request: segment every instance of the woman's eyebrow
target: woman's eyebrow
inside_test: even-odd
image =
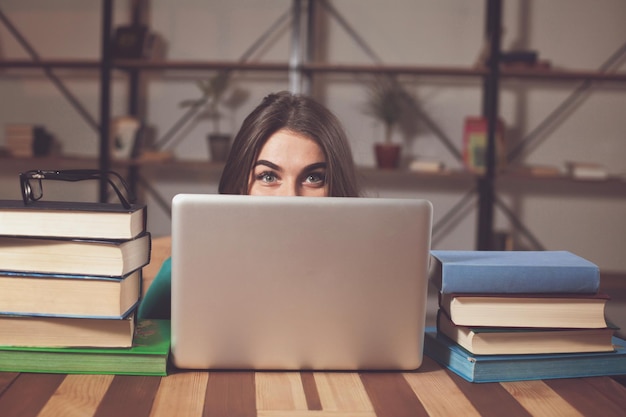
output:
[[[304,171],[310,171],[322,168],[326,168],[327,167],[327,163],[325,162],[317,162],[319,163],[314,163],[305,167],[303,170]]]
[[[255,167],[261,165],[266,166],[274,170],[281,171],[282,171],[282,168],[275,164],[269,161],[265,160],[257,160],[255,164],[254,165]]]

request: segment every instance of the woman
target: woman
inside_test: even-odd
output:
[[[359,193],[351,150],[345,133],[338,119],[325,107],[308,97],[287,92],[281,92],[266,96],[259,106],[248,115],[235,138],[223,171],[218,190],[222,194],[357,197]],[[170,318],[171,258],[165,261],[150,287],[139,309],[139,318]]]

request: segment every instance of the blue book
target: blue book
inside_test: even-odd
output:
[[[515,294],[542,293],[575,293],[592,294],[598,292],[600,281],[599,267],[593,263],[568,251],[457,251],[431,250],[433,266],[430,279],[441,293],[462,293],[466,294],[485,293]]]
[[[622,375],[626,374],[626,341],[616,337],[612,338],[615,351],[591,353],[540,354],[524,355],[475,355],[469,352],[445,336],[438,334],[435,327],[428,327],[425,332],[424,347],[424,353],[444,367],[452,371],[468,381],[477,383],[583,377]]]

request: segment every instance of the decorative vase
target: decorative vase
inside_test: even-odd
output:
[[[228,156],[230,149],[230,135],[226,134],[209,134],[207,137],[211,161],[216,162],[225,162]]]
[[[375,155],[378,168],[383,169],[397,169],[399,165],[401,149],[401,146],[397,144],[392,144],[386,143],[382,144],[375,144]]]

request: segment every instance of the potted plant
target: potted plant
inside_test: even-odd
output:
[[[201,80],[197,81],[197,85],[202,94],[200,98],[196,99],[185,100],[180,103],[180,107],[189,107],[198,108],[203,107],[202,111],[197,114],[197,119],[206,119],[211,120],[213,127],[212,132],[207,135],[211,159],[216,162],[222,162],[226,160],[230,149],[230,144],[231,134],[221,133],[220,126],[220,122],[224,115],[221,111],[221,107],[224,107],[232,113],[247,100],[249,94],[245,90],[238,88],[230,88],[231,74],[229,71],[219,71],[213,76],[205,80]]]
[[[384,142],[374,144],[377,167],[384,169],[394,169],[398,167],[400,159],[401,149],[401,145],[397,143],[393,143],[392,139],[395,129],[401,122],[407,109],[410,98],[408,94],[396,80],[391,77],[385,76],[380,76],[370,87],[368,100],[366,101],[365,113],[379,120],[384,126]]]

